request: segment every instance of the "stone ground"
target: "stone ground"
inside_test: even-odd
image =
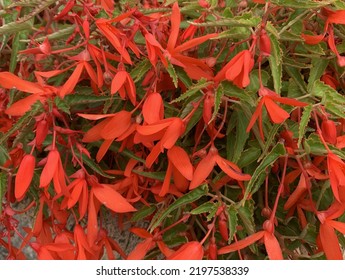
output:
[[[130,226],[129,222],[124,222],[124,229],[120,230],[118,226],[116,216],[110,215],[104,220],[105,228],[108,232],[109,236],[113,238],[118,242],[121,247],[127,254],[133,250],[133,249],[140,240],[139,238],[129,232],[128,230]],[[19,216],[14,217],[19,220],[19,224],[18,228],[22,235],[23,233],[22,227],[32,227],[32,223],[34,215],[33,211],[28,211],[28,212]],[[32,260],[36,259],[36,253],[28,246],[26,246],[23,251],[27,258]],[[5,260],[7,257],[7,250],[0,245],[0,260]],[[15,235],[12,239],[12,244],[17,247],[21,245],[21,239]],[[0,233],[2,230],[0,226],[0,228]]]

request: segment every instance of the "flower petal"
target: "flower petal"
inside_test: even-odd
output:
[[[167,259],[170,260],[202,260],[202,259],[204,255],[204,251],[203,247],[199,242],[195,241],[191,241],[183,245],[174,253]]]
[[[233,243],[227,246],[223,247],[218,250],[218,254],[225,254],[239,250],[240,250],[250,245],[259,240],[265,235],[265,231],[260,231],[258,232],[253,234],[239,241]]]
[[[93,188],[93,192],[98,201],[105,205],[108,208],[117,213],[124,213],[136,211],[136,209],[121,195],[116,191],[110,187],[106,185],[101,185],[103,186],[95,187]]]
[[[343,259],[342,254],[340,248],[338,239],[334,230],[326,221],[326,222],[320,225],[320,232],[319,232],[322,245],[323,249],[328,260],[341,260]]]
[[[251,176],[247,174],[242,173],[239,167],[235,164],[223,158],[218,155],[216,155],[215,160],[219,167],[230,177],[236,180],[241,181],[247,181],[251,179]]]
[[[183,176],[189,180],[193,180],[193,167],[191,163],[188,155],[183,148],[177,146],[173,146],[172,148],[168,150],[167,154],[168,158],[176,168]]]
[[[197,187],[201,184],[202,184],[204,180],[208,177],[212,170],[213,170],[216,159],[215,160],[215,155],[211,153],[207,153],[209,154],[203,159],[200,162],[196,168],[193,177],[193,179],[190,184],[190,188],[189,189],[191,190]]]
[[[21,162],[17,173],[15,179],[15,196],[18,201],[19,201],[23,198],[29,187],[32,179],[33,177],[35,165],[35,157],[29,154],[28,154],[23,157],[23,158]]]
[[[274,235],[268,232],[265,232],[264,237],[264,241],[266,249],[269,259],[274,260],[283,260],[283,257],[281,248],[278,241]]]

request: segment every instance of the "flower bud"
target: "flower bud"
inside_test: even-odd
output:
[[[271,44],[270,39],[265,29],[262,29],[260,35],[259,42],[259,46],[261,53],[265,56],[269,56],[271,53]]]

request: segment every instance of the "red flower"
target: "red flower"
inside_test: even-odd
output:
[[[225,254],[236,251],[240,250],[250,245],[263,238],[263,239],[265,246],[269,259],[274,260],[282,260],[283,258],[282,252],[278,241],[274,235],[274,234],[266,230],[262,230],[249,236],[244,239],[227,246],[223,247],[219,249],[218,254]]]
[[[164,119],[152,124],[148,125],[141,126],[137,126],[137,133],[134,138],[134,143],[142,143],[146,146],[152,148],[151,153],[147,156],[146,161],[146,166],[150,168],[154,162],[158,157],[160,153],[164,151],[164,149],[171,149],[175,144],[179,137],[184,133],[185,129],[185,124],[180,118],[174,117],[172,118]],[[153,146],[153,141],[156,141],[159,140],[157,144]]]
[[[249,75],[254,65],[254,61],[252,53],[248,49],[240,52],[228,62],[220,72],[215,76],[214,80],[219,82],[225,79],[224,77],[228,80],[233,82],[237,87],[242,88],[246,87],[250,84],[250,80]]]
[[[328,153],[327,159],[327,163],[330,181],[331,187],[335,198],[339,201],[341,201],[339,190],[340,186],[343,190],[345,187],[345,164],[340,158],[330,151]]]
[[[15,196],[18,201],[22,200],[29,187],[34,174],[35,162],[35,157],[29,154],[23,157],[23,159],[20,164],[15,180]]]
[[[80,116],[87,119],[92,120],[98,120],[103,118],[107,118],[96,125],[86,132],[83,138],[83,142],[92,142],[97,141],[102,139],[106,140],[102,144],[97,154],[96,159],[99,163],[108,150],[113,141],[126,134],[131,131],[131,129],[135,124],[131,124],[131,113],[127,111],[123,110],[113,114],[101,114],[97,115],[89,114],[77,114]]]
[[[124,67],[119,67],[120,68],[119,70],[112,81],[111,86],[111,94],[115,94],[118,91],[121,98],[124,99],[128,96],[131,102],[135,107],[136,103],[136,90],[134,82],[129,73],[127,73],[124,69]]]
[[[289,98],[284,97],[280,97],[276,92],[264,87],[259,88],[259,95],[262,97],[247,127],[246,131],[249,132],[252,127],[259,117],[259,126],[261,138],[264,139],[262,124],[262,108],[264,104],[270,118],[273,123],[281,123],[291,116],[287,112],[277,105],[274,101],[293,106],[306,106],[307,103],[302,102]]]
[[[166,174],[161,191],[160,190],[159,196],[164,196],[168,193],[170,185],[170,179],[172,175],[174,178],[174,182],[176,186],[179,191],[185,191],[188,187],[189,182],[188,181],[192,180],[193,176],[193,167],[191,163],[187,153],[181,148],[177,146],[173,146],[167,153],[168,157],[168,165]]]
[[[167,259],[171,260],[200,260],[203,258],[204,252],[203,246],[199,242],[195,241],[191,241],[191,242],[186,243],[183,245],[174,253]]]
[[[240,169],[237,165],[221,157],[218,153],[217,149],[213,145],[209,151],[209,152],[205,158],[201,160],[195,170],[193,178],[190,185],[190,189],[193,189],[199,186],[210,174],[214,167],[216,162],[220,168],[230,177],[238,181],[247,181],[251,179],[251,176],[247,174],[243,174]]]
[[[337,236],[335,232],[335,229],[345,235],[345,224],[341,222],[333,220],[339,217],[344,213],[345,207],[344,205],[337,202],[334,202],[326,211],[318,212],[317,215],[321,223],[320,226],[319,237],[318,235],[319,244],[318,244],[324,252],[328,260],[342,260],[343,256],[339,245],[339,241]]]

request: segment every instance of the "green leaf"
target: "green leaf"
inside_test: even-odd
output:
[[[20,24],[28,21],[32,19],[37,15],[43,11],[56,2],[55,0],[41,0],[38,4],[34,6],[34,9],[22,17],[18,19],[16,23]],[[10,6],[17,6],[17,3],[13,3],[15,4]]]
[[[241,156],[245,146],[250,134],[246,132],[246,128],[247,128],[249,122],[246,116],[242,110],[235,110],[237,111],[233,112],[237,114],[237,120],[235,137],[235,141],[236,142],[228,144],[234,146],[233,153],[231,160],[232,162],[237,163]]]
[[[257,93],[260,87],[259,72],[257,69],[254,69],[250,74],[250,84],[246,87],[246,91]],[[264,86],[266,86],[270,77],[270,76],[266,71],[262,70],[261,71],[261,81]]]
[[[272,149],[270,153],[264,158],[256,169],[252,176],[252,177],[247,186],[243,200],[247,198],[249,194],[254,194],[260,187],[261,186],[257,183],[259,178],[262,174],[265,174],[266,170],[268,167],[273,165],[273,164],[278,158],[286,153],[284,145],[281,143],[277,143]]]
[[[16,124],[11,127],[5,134],[1,136],[0,141],[0,145],[9,138],[12,134],[18,130],[20,130],[28,124],[34,116],[41,112],[43,108],[42,105],[43,104],[39,101],[36,101],[31,107],[31,109],[26,112],[16,123]]]
[[[30,43],[32,40],[36,42],[43,42],[47,37],[49,41],[54,40],[63,39],[61,38],[66,38],[72,34],[75,31],[76,27],[75,25],[67,25],[69,26],[65,28],[64,29],[65,25],[58,25],[57,31],[55,32],[44,36],[31,39],[22,39],[21,42]]]
[[[185,237],[183,233],[186,233],[184,232],[188,231],[188,225],[183,223],[181,223],[168,230],[163,234],[163,239],[164,243],[170,247],[174,247],[185,243],[187,242],[186,235]]]
[[[2,206],[3,198],[7,188],[7,177],[6,179],[7,175],[6,174],[1,172],[0,175],[0,217],[2,214]]]
[[[85,105],[93,103],[101,102],[105,102],[111,100],[116,100],[120,98],[116,96],[105,96],[107,95],[100,96],[88,94],[84,94],[80,93],[79,92],[77,87],[76,92],[78,94],[73,94],[65,96],[63,100],[65,104],[69,107],[75,106],[77,105],[81,105],[85,104]]]
[[[304,93],[308,92],[307,91],[307,87],[303,77],[300,72],[298,68],[290,66],[285,65],[284,68],[284,69],[290,77],[294,80],[297,85],[302,91]]]
[[[320,139],[318,135],[319,134],[312,133],[304,142],[304,146],[307,153],[309,153],[313,155],[322,156],[327,155],[327,151]],[[345,160],[345,151],[343,151],[337,148],[330,144],[328,144],[329,149],[335,154],[337,155],[341,158]]]
[[[307,224],[306,226],[301,233],[299,237],[306,242],[310,244],[316,244],[316,240],[318,233],[315,225],[311,224]]]
[[[286,30],[280,34],[280,40],[283,41],[287,41],[292,42],[290,41],[297,42],[304,42],[304,40],[302,39],[300,34],[293,33],[290,31]]]
[[[169,62],[168,63],[168,67],[166,69],[172,79],[173,83],[176,89],[178,86],[178,77],[175,70],[174,66]]]
[[[345,102],[345,97],[334,89],[328,85],[319,80],[316,80],[313,85],[310,93],[314,96],[321,98],[321,103],[325,106],[327,110],[331,112],[337,116],[341,118],[345,118],[344,108]]]
[[[183,68],[177,67],[175,70],[178,77],[186,87],[190,88],[193,84],[192,81],[188,75],[184,70]]]
[[[229,244],[232,240],[237,231],[238,220],[237,213],[238,215],[238,210],[234,207],[236,206],[231,205],[232,206],[228,207],[228,211],[227,209],[228,215],[228,222],[229,234],[229,238],[228,242]]]
[[[342,0],[337,0],[332,4],[335,6],[336,10],[345,10],[345,2]]]
[[[0,165],[3,165],[6,161],[7,160],[10,158],[8,154],[8,152],[3,145],[0,145]]]
[[[152,231],[161,224],[161,223],[170,213],[179,208],[189,204],[199,199],[203,196],[205,196],[208,192],[208,188],[207,184],[205,184],[191,191],[183,196],[179,198],[174,202],[166,209],[164,209],[156,213],[156,214],[153,218],[149,227],[150,232],[154,232]]]
[[[14,73],[15,70],[17,65],[18,52],[22,50],[26,47],[26,44],[25,44],[19,41],[22,39],[23,39],[27,38],[28,34],[29,33],[25,32],[21,31],[23,32],[18,32],[14,37],[12,42],[11,57],[10,61],[9,70],[10,72]]]
[[[202,23],[198,23],[190,21],[188,21],[191,25],[207,27],[227,26],[234,27],[256,27],[261,22],[261,18],[256,16],[254,16],[251,14],[245,14],[245,15],[232,18],[226,18],[220,19],[216,21],[211,21]]]
[[[166,177],[166,172],[146,172],[133,169],[132,172],[144,177],[157,180],[160,181],[164,181],[165,175]]]
[[[280,94],[281,89],[282,85],[282,51],[280,47],[279,40],[273,35],[269,33],[268,32],[271,42],[271,54],[268,58],[272,74],[274,87],[276,94]]]
[[[220,33],[219,34],[216,38],[218,39],[222,39],[227,38],[234,39],[243,40],[247,38],[251,35],[250,29],[246,27],[234,27],[229,30],[224,31]]]
[[[140,61],[136,66],[130,73],[130,75],[135,83],[140,81],[143,77],[152,67],[152,66],[149,60],[147,59],[143,59],[145,60]]]
[[[224,91],[224,94],[227,96],[236,98],[240,100],[240,102],[245,102],[254,107],[256,103],[256,100],[255,100],[253,95],[246,91],[237,87],[231,83],[229,82],[222,82],[223,87]]]
[[[298,147],[300,147],[302,139],[306,136],[305,135],[306,128],[309,122],[311,115],[313,107],[312,105],[307,105],[309,106],[304,107],[303,113],[299,124],[299,132],[298,143]]]
[[[210,121],[208,122],[210,123],[214,120],[219,111],[223,95],[224,95],[224,89],[222,85],[223,84],[220,84],[215,92],[214,99],[214,110]]]
[[[100,175],[106,178],[113,179],[116,177],[109,175],[102,170],[92,159],[88,158],[85,154],[81,154],[76,150],[74,150],[75,154],[82,158],[82,162],[84,163],[94,171]]]
[[[54,100],[54,102],[57,108],[58,109],[63,112],[68,113],[66,114],[70,115],[69,105],[67,104],[66,100],[64,100],[58,97],[55,97]]]
[[[219,206],[220,205],[210,201],[207,201],[191,211],[190,214],[195,215],[206,213],[208,213],[212,211],[214,211],[215,207],[217,210]]]
[[[278,39],[280,39],[280,36],[278,31],[272,23],[271,21],[267,21],[266,26],[266,30],[272,35]]]
[[[267,154],[270,148],[274,145],[273,141],[274,141],[278,132],[278,131],[282,125],[283,124],[275,124],[270,128],[269,133],[266,139],[265,145],[263,149],[262,153],[258,160],[259,161],[261,161]]]
[[[237,165],[241,168],[245,167],[257,160],[260,157],[261,153],[261,149],[256,147],[250,147],[250,148],[243,151],[239,160],[237,163]]]
[[[201,107],[198,107],[198,108],[194,113],[190,120],[188,121],[185,132],[184,133],[181,138],[183,138],[187,135],[188,135],[190,131],[199,121],[202,117],[203,112]]]
[[[15,23],[17,22],[11,22],[9,23],[4,25],[0,27],[0,35],[10,34],[15,33],[26,30],[31,30],[32,28],[32,24],[29,22]]]
[[[144,205],[142,208],[135,212],[131,218],[131,222],[137,222],[141,220],[142,220],[150,215],[155,212],[156,208],[156,206],[154,205]]]
[[[171,103],[174,103],[182,101],[195,95],[195,94],[199,94],[200,90],[201,90],[207,87],[213,83],[211,82],[207,82],[207,80],[202,78],[197,83],[192,85],[187,91],[177,98],[171,101]]]
[[[238,213],[239,218],[240,216],[241,221],[245,228],[248,234],[251,234],[255,232],[254,212],[254,201],[252,200],[247,200],[243,206],[237,209]]]
[[[271,3],[275,4],[279,6],[286,7],[301,9],[309,9],[320,8],[328,5],[336,1],[334,0],[325,0],[321,1],[309,0],[271,0]]]
[[[145,163],[145,160],[137,156],[131,151],[125,148],[125,149],[121,151],[121,155],[123,155],[129,158],[131,158],[137,160],[138,162]],[[117,153],[119,151],[121,144],[119,142],[115,142],[110,146],[109,150],[110,150]],[[97,146],[100,147],[101,143],[102,142],[97,142]]]

